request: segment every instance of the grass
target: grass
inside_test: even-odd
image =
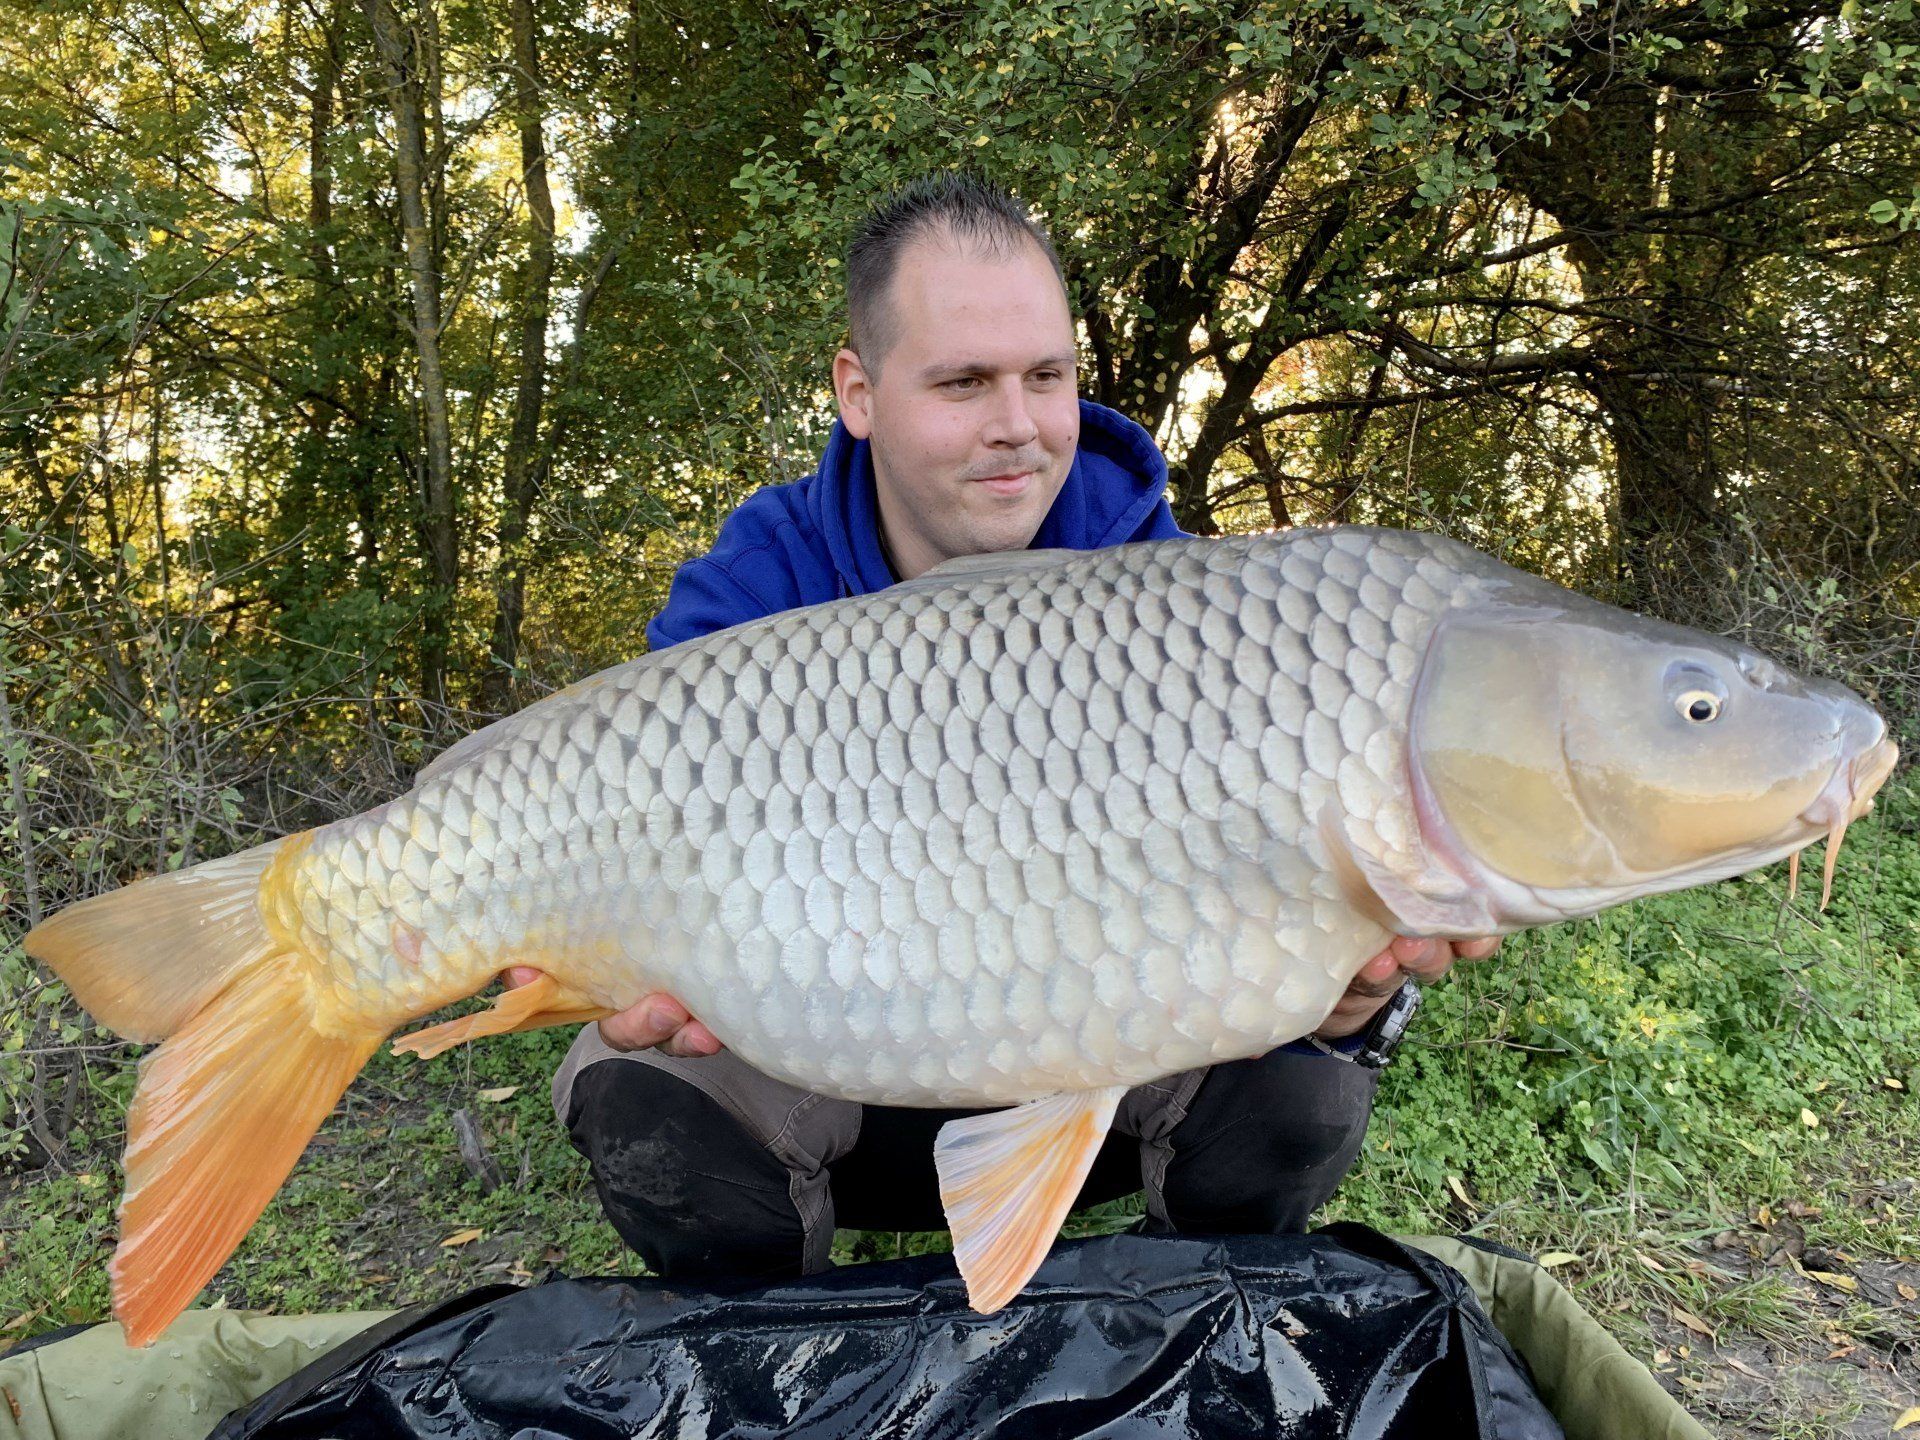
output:
[[[1739,1436],[1884,1436],[1901,1406],[1919,1404],[1920,1307],[1899,1288],[1920,1289],[1920,1123],[1912,1042],[1920,1026],[1920,802],[1903,790],[1853,829],[1830,911],[1787,900],[1779,873],[1651,901],[1510,941],[1501,960],[1463,969],[1435,992],[1384,1086],[1365,1154],[1326,1215],[1404,1232],[1473,1233],[1552,1259],[1557,1277],[1702,1417]],[[495,1280],[632,1271],[636,1265],[602,1217],[588,1174],[550,1112],[546,1086],[571,1032],[494,1039],[428,1064],[383,1054],[372,1063],[201,1303],[292,1312],[398,1307]],[[59,1167],[0,1176],[0,1343],[104,1316],[120,1136],[105,1122]],[[470,1111],[510,1183],[485,1195],[457,1155],[452,1115]],[[945,1236],[840,1233],[834,1254],[843,1264],[945,1247]],[[95,1112],[110,1119],[123,1113],[133,1073],[122,1063],[102,1070]],[[1068,1234],[1103,1233],[1131,1223],[1137,1201],[1074,1217]]]

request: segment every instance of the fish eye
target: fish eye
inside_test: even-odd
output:
[[[1677,660],[1667,667],[1664,677],[1665,692],[1680,718],[1692,726],[1708,724],[1718,719],[1727,702],[1728,688],[1726,681],[1707,663],[1689,657]]]
[[[1676,697],[1675,706],[1682,717],[1692,723],[1709,723],[1716,719],[1720,713],[1722,705],[1721,698],[1709,691],[1696,689],[1687,691]]]

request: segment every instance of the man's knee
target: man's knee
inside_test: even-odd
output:
[[[659,1276],[686,1279],[777,1279],[802,1273],[805,1230],[791,1192],[789,1170],[721,1104],[669,1072],[644,1064],[610,1060],[584,1066],[574,1079],[567,1123],[573,1145],[588,1161],[603,1208],[620,1236]]]
[[[1275,1233],[1305,1230],[1311,1213],[1327,1200],[1360,1154],[1378,1081],[1378,1071],[1330,1057],[1277,1050],[1266,1056],[1212,1067],[1169,1139],[1173,1154],[1165,1175],[1163,1196],[1166,1215],[1174,1227],[1189,1232]]]

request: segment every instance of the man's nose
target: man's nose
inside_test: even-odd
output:
[[[1032,415],[1023,377],[1016,376],[1004,381],[995,388],[983,438],[989,443],[1016,447],[1031,444],[1038,436],[1038,427]]]

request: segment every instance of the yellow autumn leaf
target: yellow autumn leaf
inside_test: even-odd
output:
[[[484,1232],[482,1228],[470,1228],[457,1231],[440,1242],[442,1248],[462,1246],[473,1242],[481,1238]]]
[[[1801,1123],[1810,1128],[1817,1128],[1820,1123],[1818,1116],[1810,1109],[1802,1108],[1800,1112]]]
[[[502,1103],[517,1092],[520,1086],[516,1085],[505,1086],[478,1090],[479,1099],[493,1103]]]
[[[1549,1269],[1568,1264],[1581,1262],[1582,1257],[1576,1253],[1565,1251],[1548,1251],[1537,1257],[1539,1265]]]
[[[1710,1325],[1694,1313],[1678,1305],[1671,1305],[1670,1309],[1672,1316],[1689,1330],[1703,1337],[1713,1338],[1715,1333]]]
[[[1920,1406],[1915,1406],[1906,1410],[1896,1421],[1892,1428],[1895,1433],[1914,1425],[1920,1423]]]
[[[1858,1293],[1858,1281],[1853,1277],[1826,1271],[1808,1269],[1804,1272],[1810,1277],[1823,1284],[1850,1293]]]

